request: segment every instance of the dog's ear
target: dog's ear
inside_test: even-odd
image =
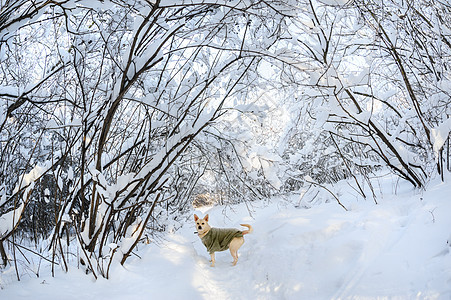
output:
[[[204,218],[204,219],[207,223],[209,219],[209,217],[208,213]]]
[[[194,219],[196,222],[199,218],[195,213],[194,215]]]

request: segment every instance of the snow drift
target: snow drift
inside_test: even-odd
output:
[[[154,299],[158,298],[173,299],[377,299],[449,299],[451,295],[451,259],[449,239],[451,233],[450,202],[451,185],[444,183],[431,184],[427,192],[420,192],[410,189],[407,183],[400,185],[390,177],[381,184],[384,193],[379,191],[378,206],[369,200],[357,202],[345,182],[341,186],[341,199],[350,211],[345,211],[334,202],[314,206],[309,209],[295,208],[296,195],[288,199],[276,198],[269,203],[257,202],[228,207],[219,206],[195,212],[200,215],[210,213],[210,225],[220,227],[239,227],[239,223],[251,223],[255,232],[245,237],[246,242],[240,250],[240,258],[237,267],[231,267],[231,258],[228,252],[216,253],[216,268],[209,267],[209,255],[198,237],[193,233],[195,229],[192,215],[186,217],[186,222],[180,230],[167,234],[164,239],[140,248],[138,254],[141,258],[135,257],[124,267],[117,265],[112,271],[110,280],[100,279],[95,281],[74,266],[68,274],[61,273],[53,278],[48,273],[38,278],[26,278],[21,282],[15,282],[11,273],[2,273],[0,295],[2,299],[79,299]]]

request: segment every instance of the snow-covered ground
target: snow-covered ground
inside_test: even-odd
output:
[[[425,192],[411,190],[408,185],[386,179],[381,183],[385,193],[378,195],[378,206],[371,200],[356,200],[350,187],[344,183],[341,189],[341,201],[350,211],[346,211],[335,202],[316,205],[309,209],[297,208],[289,201],[280,198],[267,202],[246,204],[230,207],[216,207],[195,212],[203,216],[207,211],[210,216],[210,225],[218,227],[240,227],[239,223],[251,223],[255,233],[245,236],[246,241],[240,250],[240,259],[236,267],[231,266],[232,258],[228,251],[216,254],[216,268],[209,267],[209,255],[198,238],[191,217],[179,231],[167,235],[158,245],[154,243],[139,250],[140,259],[136,257],[129,260],[125,267],[116,266],[112,272],[110,280],[100,279],[95,282],[75,267],[67,274],[60,272],[54,277],[42,270],[39,278],[22,277],[22,282],[11,281],[6,273],[2,275],[0,299],[232,299],[451,299],[451,249],[448,241],[451,237],[451,184],[438,182],[432,183]]]

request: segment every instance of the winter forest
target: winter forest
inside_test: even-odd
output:
[[[109,279],[116,265],[127,267],[139,249],[190,222],[193,209],[209,205],[225,207],[240,205],[247,207],[279,197],[296,196],[296,209],[300,212],[329,203],[334,210],[348,212],[360,200],[377,208],[380,201],[378,175],[387,173],[415,193],[426,193],[431,181],[446,182],[450,172],[451,92],[451,3],[445,0],[31,0],[0,0],[0,272],[9,274],[19,281],[24,277],[39,277],[45,264],[53,276],[81,268],[88,278]],[[347,201],[336,188],[343,183],[359,200]]]

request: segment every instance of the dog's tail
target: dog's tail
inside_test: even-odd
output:
[[[248,228],[248,230],[246,230],[242,231],[242,233],[243,235],[252,233],[253,231],[253,229],[251,225],[247,224],[240,224],[240,225]]]

